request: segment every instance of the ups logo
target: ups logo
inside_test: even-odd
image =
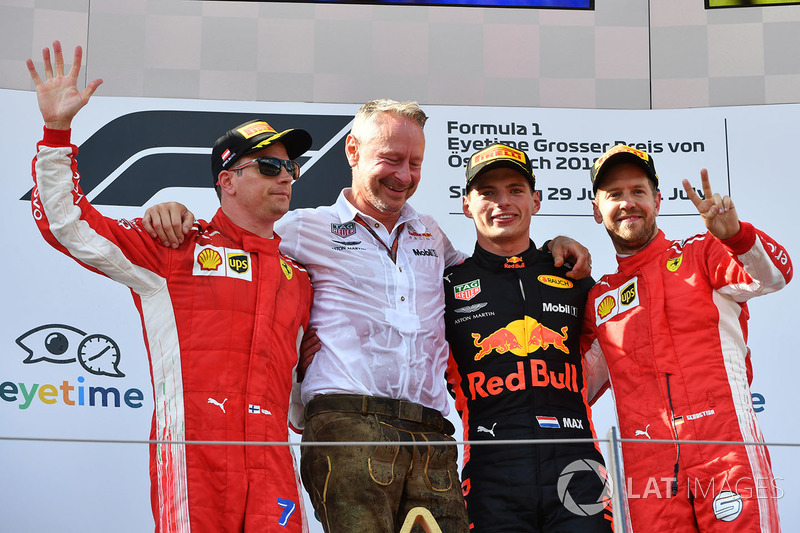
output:
[[[230,269],[240,274],[247,272],[249,268],[249,257],[245,254],[232,254],[228,256],[228,265]]]
[[[623,305],[627,305],[634,301],[636,297],[636,287],[635,283],[631,283],[621,291],[620,301]]]

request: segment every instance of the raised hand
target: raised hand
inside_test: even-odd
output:
[[[682,180],[684,189],[700,214],[706,227],[710,233],[719,239],[725,239],[735,236],[740,230],[739,219],[732,200],[728,195],[723,197],[718,193],[714,194],[711,188],[707,170],[701,169],[701,178],[705,199],[700,198],[687,179]]]
[[[55,72],[51,63],[50,51],[48,47],[43,49],[44,72],[45,80],[41,79],[31,59],[26,60],[26,64],[31,77],[36,85],[37,97],[41,113],[47,127],[54,129],[70,129],[71,121],[81,108],[87,104],[90,98],[102,81],[98,79],[92,81],[80,92],[77,87],[77,81],[81,65],[82,55],[82,50],[80,46],[76,46],[72,65],[68,74],[64,75],[64,62],[60,41],[53,41],[53,51],[55,62]]]

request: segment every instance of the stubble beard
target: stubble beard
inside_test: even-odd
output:
[[[613,229],[606,228],[609,235],[615,246],[617,252],[623,254],[632,254],[638,252],[651,242],[657,232],[655,218],[644,220],[644,224],[636,228],[630,228],[619,224]]]

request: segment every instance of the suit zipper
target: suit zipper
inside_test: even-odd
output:
[[[678,486],[679,458],[680,458],[680,445],[675,418],[675,415],[672,400],[669,380],[670,374],[666,372],[666,383],[668,399],[670,411],[670,416],[671,424],[676,442],[676,458],[674,468],[674,476],[672,484],[672,496],[677,496]]]

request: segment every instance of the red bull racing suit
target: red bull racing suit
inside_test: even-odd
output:
[[[154,390],[155,408],[150,439],[162,441],[288,441],[287,415],[299,340],[308,323],[312,291],[306,270],[278,252],[279,238],[265,239],[237,227],[220,209],[210,223],[198,220],[179,249],[165,248],[141,229],[140,220],[106,219],[89,204],[80,187],[76,158],[78,148],[70,143],[70,131],[46,129],[34,162],[33,215],[46,241],[84,266],[128,286],[142,319]],[[151,496],[156,532],[306,531],[292,454],[287,446],[153,444],[150,451]]]
[[[612,384],[622,439],[641,439],[643,443],[623,443],[625,489],[633,531],[693,531],[778,532],[780,528],[777,512],[776,487],[767,450],[764,446],[680,444],[682,440],[763,442],[749,387],[752,375],[747,339],[748,299],[780,289],[791,279],[792,265],[785,249],[764,233],[743,222],[739,234],[722,242],[708,233],[680,241],[667,240],[662,231],[645,249],[631,256],[618,257],[618,272],[603,277],[588,295],[583,342],[590,399]],[[645,442],[650,439],[676,440],[678,444]]]
[[[451,351],[447,378],[463,423],[465,440],[482,441],[521,439],[595,438],[586,397],[579,342],[583,310],[592,279],[576,281],[566,277],[567,268],[555,268],[551,254],[536,249],[532,246],[520,256],[499,257],[476,246],[473,256],[461,264],[447,269],[444,278],[446,335]],[[473,445],[465,448],[462,484],[472,528],[480,532],[531,532],[550,531],[611,532],[611,516],[604,461],[595,442],[563,444]]]

